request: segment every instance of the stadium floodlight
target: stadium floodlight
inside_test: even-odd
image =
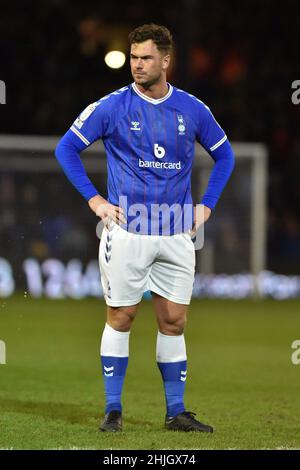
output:
[[[120,68],[124,65],[126,58],[125,54],[121,51],[117,50],[113,50],[111,51],[110,51],[106,54],[104,59],[107,66],[111,68],[116,69]]]

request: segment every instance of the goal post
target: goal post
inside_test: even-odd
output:
[[[232,142],[236,162],[234,171],[211,217],[205,227],[204,248],[197,252],[197,263],[196,270],[205,274],[222,274],[249,273],[255,276],[266,269],[266,217],[267,203],[266,199],[267,185],[267,148],[261,143]],[[47,182],[51,175],[56,175],[57,185],[70,194],[74,194],[74,190],[66,179],[53,155],[59,137],[46,136],[0,135],[0,175],[10,175],[12,179],[17,181],[18,175],[22,180],[29,176],[33,182],[45,182],[39,190],[47,191]],[[83,162],[88,174],[99,189],[106,188],[107,163],[102,142],[96,142],[82,153]],[[196,145],[192,177],[192,190],[194,203],[200,201],[205,189],[213,164],[213,160],[200,145]],[[83,230],[89,231],[93,228],[84,226]],[[64,200],[58,202],[63,206]]]
[[[232,145],[235,156],[235,168],[227,185],[205,230],[205,238],[203,250],[198,254],[198,264],[202,273],[226,273],[249,272],[255,276],[266,269],[267,199],[267,160],[268,154],[266,146],[260,143],[233,142]],[[204,192],[214,163],[211,157],[198,145],[196,151],[194,167],[197,178],[193,185],[193,199],[199,201]],[[230,229],[234,238],[231,243],[236,243],[229,259],[231,266],[225,260],[221,261],[222,253],[226,252],[226,246],[217,246],[217,244],[226,245],[223,240],[216,236],[219,230],[226,237],[226,224],[230,218],[230,226],[227,231],[228,238],[230,238]],[[216,255],[221,259],[216,261]],[[226,244],[230,244],[230,239]]]

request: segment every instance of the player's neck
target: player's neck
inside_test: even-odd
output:
[[[168,94],[169,88],[168,84],[166,81],[162,81],[164,82],[154,84],[149,87],[146,87],[146,88],[139,84],[135,83],[136,86],[138,90],[146,96],[154,99],[158,99],[162,98]]]

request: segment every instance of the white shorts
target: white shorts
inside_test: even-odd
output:
[[[116,307],[134,305],[140,302],[145,291],[149,290],[167,299],[180,304],[190,304],[194,280],[195,266],[195,254],[194,245],[188,232],[171,236],[141,235],[127,232],[118,225],[114,224],[110,230],[104,228],[102,233],[99,250],[99,260],[102,286],[107,305]]]

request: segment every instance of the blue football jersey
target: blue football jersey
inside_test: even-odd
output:
[[[211,154],[225,142],[227,137],[207,106],[194,96],[169,84],[167,95],[159,99],[153,99],[140,92],[134,83],[114,92],[89,105],[79,116],[72,125],[71,130],[87,146],[99,139],[103,140],[107,156],[108,179],[107,181],[109,203],[123,207],[127,217],[127,230],[130,230],[130,224],[138,220],[139,227],[135,227],[134,231],[154,234],[157,229],[159,234],[170,234],[186,231],[192,226],[192,213],[191,178],[195,141],[197,141]],[[164,227],[164,210],[168,211],[168,208],[173,208],[170,213],[170,221],[166,218],[168,227]]]

